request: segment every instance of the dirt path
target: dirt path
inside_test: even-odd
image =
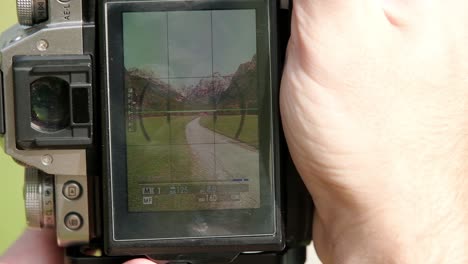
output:
[[[238,141],[232,139],[208,129],[200,125],[200,118],[196,118],[186,125],[186,137],[187,141],[190,146],[195,163],[194,176],[204,174],[204,180],[227,180],[231,181],[237,179],[248,179],[252,181],[258,181],[259,167],[258,163],[259,157],[258,151]],[[207,175],[213,175],[213,179],[207,179]]]

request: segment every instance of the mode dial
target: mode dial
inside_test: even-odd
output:
[[[50,228],[55,226],[55,217],[54,194],[54,181],[53,176],[40,171],[34,168],[25,168],[25,178],[24,193],[27,223],[29,227],[36,228]]]
[[[48,18],[48,0],[16,0],[17,8],[18,22],[22,25],[26,26],[30,26],[46,21]]]

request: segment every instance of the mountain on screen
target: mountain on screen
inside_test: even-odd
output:
[[[256,55],[250,61],[240,64],[238,68],[234,74],[225,75],[215,72],[212,77],[202,78],[190,78],[183,84],[170,85],[172,82],[177,83],[177,80],[163,80],[150,70],[135,68],[125,69],[125,79],[128,96],[128,100],[140,106],[142,111],[150,113],[153,111],[180,110],[215,109],[223,109],[256,108],[257,98],[257,84]]]
[[[221,94],[218,103],[218,109],[237,108],[256,108],[257,102],[257,69],[256,64],[257,60],[255,54],[251,60],[240,65],[237,70],[233,75],[229,85],[227,89]]]

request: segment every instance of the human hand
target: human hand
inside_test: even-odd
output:
[[[57,246],[56,235],[52,230],[29,230],[31,229],[25,231],[23,235],[18,239],[12,247],[8,249],[6,253],[2,256],[0,256],[0,264],[57,264],[63,263],[63,250]]]
[[[468,181],[466,176],[468,151],[468,18],[468,2],[460,0],[440,1],[416,0],[412,1],[394,0],[296,0],[294,4],[292,34],[288,49],[288,58],[281,89],[281,108],[285,132],[292,156],[315,202],[314,241],[319,257],[326,263],[468,263]]]
[[[0,264],[61,264],[64,262],[64,258],[63,249],[57,246],[56,237],[56,233],[52,230],[35,230],[27,229],[25,232],[4,255],[0,257]],[[154,262],[146,259],[135,259],[124,263],[125,264],[154,264]]]

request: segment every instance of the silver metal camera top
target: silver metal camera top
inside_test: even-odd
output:
[[[34,56],[63,55],[76,55],[83,54],[83,37],[82,0],[48,0],[47,11],[47,20],[41,23],[42,16],[34,15],[34,11],[27,11],[34,7],[34,3],[47,0],[35,0],[31,1],[17,0],[18,5],[22,5],[23,10],[18,14],[22,24],[30,24],[35,26],[29,27],[15,25],[0,35],[0,69],[3,74],[5,125],[4,146],[6,153],[19,162],[33,168],[26,171],[26,176],[25,194],[29,225],[33,227],[47,227],[56,224],[57,239],[59,246],[66,246],[87,243],[89,239],[89,233],[86,150],[82,149],[51,149],[23,150],[18,148],[16,144],[15,105],[15,91],[13,71],[13,57],[21,55]],[[80,196],[73,200],[64,196],[63,188],[66,188],[69,181],[80,185]],[[44,199],[45,195],[52,193],[55,197],[55,217],[56,221],[52,222],[48,216],[49,196]],[[52,184],[55,188],[50,188],[48,184],[49,178],[45,181],[42,173],[37,170],[47,173],[47,177],[55,175]],[[82,223],[76,223],[76,219],[80,219]],[[33,3],[32,8],[26,5]]]
[[[15,159],[27,165],[41,170],[49,174],[70,175],[79,175],[86,176],[86,151],[81,149],[45,150],[22,150],[17,148],[16,143],[14,93],[13,57],[19,55],[38,55],[42,56],[53,55],[83,54],[82,1],[76,0],[68,1],[49,0],[48,7],[48,21],[28,28],[17,25],[4,32],[0,37],[0,67],[3,73],[5,121],[6,132],[4,137],[5,143],[5,151]]]

